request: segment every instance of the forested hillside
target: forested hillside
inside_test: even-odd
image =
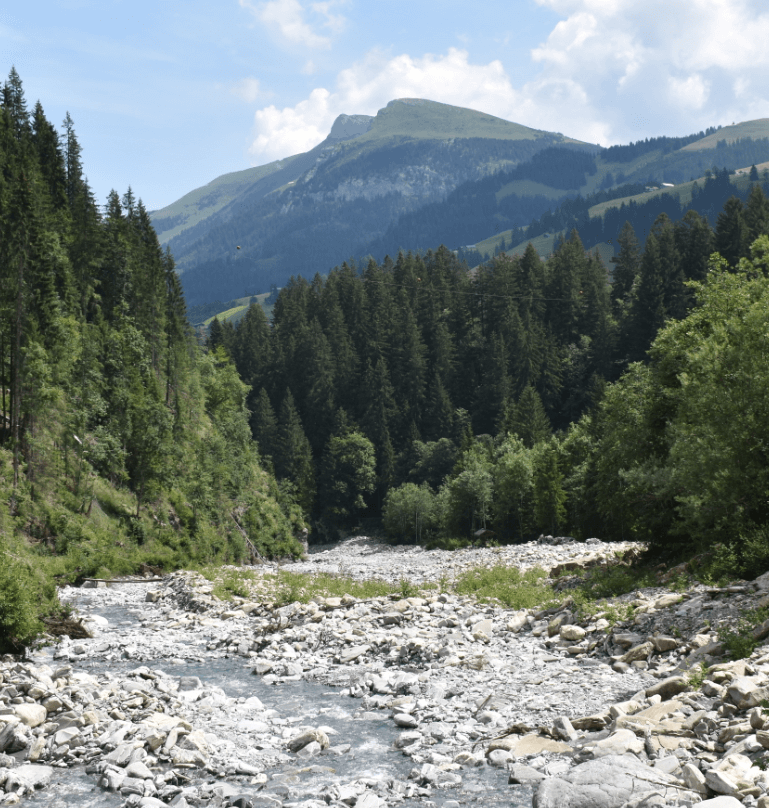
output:
[[[675,223],[663,213],[654,223],[643,250],[630,223],[622,228],[611,276],[598,257],[586,253],[576,230],[544,262],[530,246],[521,258],[501,254],[472,273],[445,246],[423,256],[407,253],[359,268],[346,264],[311,282],[296,277],[279,293],[271,326],[259,306],[252,306],[236,328],[214,321],[209,344],[230,352],[250,392],[251,430],[279,478],[291,481],[303,506],[323,523],[350,524],[363,514],[383,513],[392,533],[465,538],[480,527],[493,527],[500,538],[522,539],[542,531],[570,531],[583,537],[594,534],[689,542],[724,538],[725,522],[703,524],[718,511],[700,495],[698,520],[682,521],[677,492],[652,471],[664,465],[664,441],[674,441],[664,414],[683,382],[665,355],[660,329],[673,322],[664,333],[687,333],[685,323],[696,322],[703,334],[717,323],[707,320],[703,306],[716,282],[750,297],[766,287],[762,235],[769,232],[769,203],[756,183],[745,206],[736,197],[727,202],[714,229],[694,210]],[[761,523],[761,504],[754,509],[743,501],[730,528]],[[665,364],[665,373],[645,371],[651,345],[652,369]],[[642,483],[632,470],[635,462],[647,469]],[[665,488],[667,499],[646,489]],[[747,263],[755,241],[756,264]],[[676,409],[679,419],[693,410]],[[717,249],[724,259],[710,258]]]
[[[38,102],[30,113],[18,74],[13,69],[2,89],[0,116],[0,534],[4,563],[0,575],[0,646],[26,641],[36,629],[35,611],[54,604],[54,575],[61,580],[223,560],[247,559],[258,553],[293,553],[301,549],[292,535],[303,527],[301,512],[260,463],[249,431],[245,387],[225,355],[198,349],[186,319],[185,303],[170,253],[162,251],[145,209],[130,189],[121,197],[112,191],[102,212],[87,184],[73,122],[67,115],[61,137]]]

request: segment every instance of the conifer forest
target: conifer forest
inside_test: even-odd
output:
[[[642,248],[631,224],[624,225],[612,265],[585,250],[577,229],[565,235],[544,261],[530,245],[523,256],[500,255],[472,269],[444,246],[363,263],[345,262],[324,276],[303,265],[277,296],[271,321],[255,303],[237,325],[215,319],[204,339],[192,331],[172,253],[161,249],[146,208],[130,188],[99,203],[89,189],[73,120],[54,126],[38,101],[31,110],[15,69],[2,88],[0,118],[0,529],[7,563],[0,573],[2,634],[21,643],[35,631],[35,614],[55,603],[56,582],[209,563],[298,554],[303,531],[316,541],[378,518],[393,539],[453,547],[485,530],[499,542],[528,540],[542,533],[648,541],[661,554],[675,555],[720,545],[731,548],[737,564],[769,563],[769,329],[769,203],[757,182],[745,202],[730,198],[714,224],[692,209],[680,221],[660,213]]]

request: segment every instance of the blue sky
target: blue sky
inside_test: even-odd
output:
[[[420,97],[478,109],[512,121],[607,145],[661,134],[682,135],[713,125],[769,116],[769,10],[763,0],[489,0],[475,5],[462,0],[119,0],[39,0],[0,11],[0,47],[7,74],[13,63],[21,76],[30,109],[39,98],[50,120],[59,125],[68,110],[74,119],[90,184],[101,202],[112,187],[123,193],[129,185],[150,209],[158,209],[217,176],[307,150],[324,138],[337,114],[373,114],[394,97]]]

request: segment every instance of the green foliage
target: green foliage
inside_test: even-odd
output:
[[[522,572],[516,568],[499,565],[491,567],[482,567],[467,571],[457,578],[454,585],[455,593],[462,595],[472,595],[482,601],[498,601],[507,608],[516,609],[527,609],[552,605],[557,599],[547,581],[547,573],[537,568],[527,570]]]
[[[323,464],[322,493],[325,512],[341,523],[351,523],[366,506],[364,497],[374,491],[376,476],[376,462],[374,446],[370,440],[357,431],[350,431],[340,435],[336,435],[331,438],[327,447]]]
[[[397,592],[404,599],[417,596],[419,593],[419,589],[411,582],[407,578],[403,577],[399,580]]]
[[[222,576],[215,578],[216,582],[211,593],[221,600],[230,601],[236,596],[242,598],[248,598],[250,590],[247,582],[252,581],[254,577],[252,572],[246,571],[238,571],[228,568]]]
[[[736,626],[724,626],[719,628],[718,633],[719,641],[723,644],[728,655],[735,660],[749,657],[762,641],[756,640],[753,634],[754,629],[769,618],[769,608],[758,608],[743,611],[737,621]]]
[[[687,677],[690,687],[695,690],[700,690],[704,682],[707,678],[708,672],[708,665],[703,661],[701,661],[698,666],[690,670]]]
[[[39,586],[27,568],[18,562],[7,563],[9,559],[5,559],[0,572],[0,653],[18,653],[36,637],[41,628],[38,617],[40,605],[39,600]]]
[[[282,570],[277,573],[278,596],[277,601],[282,604],[286,604],[294,602],[308,602],[314,597],[341,597],[348,595],[360,599],[368,599],[393,594],[397,589],[386,582],[374,579],[359,581],[342,575],[338,576],[327,574],[310,575]]]
[[[386,497],[383,508],[383,520],[388,536],[397,539],[413,539],[414,543],[420,543],[435,535],[440,525],[440,509],[435,495],[426,483],[420,486],[410,483],[406,483],[401,486],[390,490]]]
[[[621,564],[617,564],[599,568],[589,573],[578,589],[587,600],[594,600],[613,598],[647,587],[656,585],[656,577],[652,571],[647,569],[639,569]]]
[[[129,188],[122,199],[113,190],[102,214],[85,181],[72,119],[66,116],[62,141],[37,103],[31,125],[17,73],[11,72],[0,109],[0,401],[0,503],[0,530],[13,560],[13,578],[1,582],[4,643],[25,646],[37,630],[36,616],[55,606],[54,583],[210,562],[239,561],[257,553],[295,555],[301,550],[293,535],[305,527],[301,511],[260,464],[248,427],[247,390],[227,352],[235,335],[229,323],[222,327],[219,349],[206,353],[197,346],[187,322],[184,298],[171,254],[161,250],[146,209]],[[258,344],[260,311],[245,317],[252,345]]]

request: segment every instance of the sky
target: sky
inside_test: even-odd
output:
[[[130,186],[150,211],[161,208],[221,175],[305,151],[324,139],[338,114],[374,114],[394,98],[419,97],[475,109],[515,122],[607,146],[660,135],[684,135],[714,126],[769,116],[769,6],[762,0],[486,0],[479,4],[458,0],[41,0],[0,7],[0,47],[6,77],[13,64],[22,80],[29,109],[40,99],[48,119],[58,126],[69,111],[82,148],[85,171],[98,201],[104,202],[111,188],[122,194]]]

